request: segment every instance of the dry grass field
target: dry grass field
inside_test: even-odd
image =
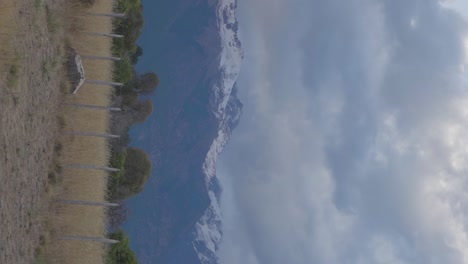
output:
[[[106,237],[105,220],[105,208],[89,206],[65,205],[57,205],[54,210],[53,220],[51,224],[53,228],[53,236],[46,259],[48,259],[48,263],[103,263],[106,251],[105,245],[95,242],[62,241],[53,238],[64,236],[79,236]],[[105,171],[68,168],[66,164],[85,164],[101,166],[106,166],[109,158],[109,150],[106,139],[102,138],[64,135],[60,138],[63,148],[59,163],[63,165],[60,188],[56,195],[56,199],[70,200],[105,201],[107,188],[107,175]],[[111,38],[86,35],[78,32],[112,32],[112,23],[110,18],[102,17],[75,15],[83,12],[98,13],[110,13],[112,9],[112,1],[98,1],[90,8],[86,10],[77,6],[69,6],[67,12],[71,29],[67,33],[67,40],[70,44],[79,54],[88,55],[111,56]],[[80,108],[66,107],[63,112],[65,125],[64,131],[75,131],[104,133],[108,131],[110,117],[108,112]],[[85,83],[75,95],[67,96],[66,100],[71,103],[85,104],[105,106],[110,104],[110,97],[114,88],[108,86],[94,85]],[[93,60],[83,60],[84,67],[87,79],[112,81],[112,65],[111,61]]]
[[[57,72],[51,67],[47,73],[43,67],[52,59],[60,56],[60,44],[55,40],[60,37],[59,32],[50,33],[45,9],[35,5],[34,1],[20,0],[1,0],[0,5],[0,207],[0,263],[21,264],[33,263],[36,248],[39,244],[43,232],[41,211],[47,206],[46,197],[47,175],[52,165],[54,144],[58,134],[57,115],[60,102],[60,78],[55,78]],[[61,6],[61,1],[49,1],[50,9]]]
[[[66,69],[63,65],[66,59],[65,46],[69,45],[81,55],[110,56],[111,38],[87,35],[81,32],[112,32],[111,18],[90,16],[83,13],[111,13],[113,1],[97,0],[93,6],[86,8],[72,1],[56,0],[1,0],[0,5],[0,240],[0,263],[17,264],[38,263],[104,263],[106,251],[105,245],[99,243],[59,240],[63,236],[81,236],[106,237],[105,208],[98,207],[60,204],[54,200],[106,201],[107,175],[105,171],[70,168],[68,164],[84,164],[106,166],[109,158],[109,149],[106,139],[101,138],[66,135],[68,131],[107,133],[110,117],[109,112],[71,107],[69,103],[91,104],[105,106],[110,104],[113,88],[107,86],[84,84],[75,96],[69,94],[70,88],[66,80]],[[111,61],[83,60],[86,77],[91,80],[112,80],[112,65]]]

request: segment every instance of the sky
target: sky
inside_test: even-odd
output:
[[[327,264],[413,264],[468,263],[468,133],[468,74],[465,70],[468,62],[468,1],[402,0],[239,0],[239,20],[245,58],[238,81],[240,97],[244,104],[244,113],[240,124],[220,158],[218,174],[224,190],[221,202],[223,212],[224,236],[218,255],[222,264],[308,264],[312,263]]]

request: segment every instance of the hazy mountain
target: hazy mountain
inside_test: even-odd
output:
[[[153,98],[155,108],[154,113],[146,123],[138,126],[131,131],[133,145],[139,146],[150,152],[153,162],[153,175],[142,193],[129,201],[132,212],[130,219],[124,228],[130,233],[132,244],[141,262],[164,264],[217,263],[215,252],[221,240],[221,219],[218,203],[221,190],[216,177],[215,165],[217,157],[229,140],[232,131],[239,121],[242,105],[237,97],[235,81],[239,72],[243,53],[237,34],[237,21],[235,15],[237,4],[236,0],[174,0],[161,3],[144,3],[146,10],[151,10],[152,19],[145,13],[146,21],[157,21],[146,27],[142,41],[145,57],[151,60],[147,65],[154,65],[154,70],[160,75],[161,84]],[[149,48],[144,46],[146,37],[150,33],[158,46]]]

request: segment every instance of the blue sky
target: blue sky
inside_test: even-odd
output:
[[[246,58],[238,82],[245,110],[241,122],[221,158],[218,171],[224,190],[222,205],[224,217],[224,238],[219,255],[222,264],[292,263],[349,264],[409,263],[413,264],[468,263],[468,132],[468,87],[466,50],[468,1],[404,0],[250,0],[239,2],[239,17]]]

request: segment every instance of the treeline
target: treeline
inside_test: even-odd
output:
[[[115,62],[114,69],[114,80],[125,85],[118,89],[118,95],[122,95],[123,99],[122,104],[132,106],[138,104],[138,95],[143,94],[149,94],[154,92],[159,83],[159,78],[157,74],[153,72],[148,72],[140,75],[136,73],[134,66],[138,61],[143,52],[142,48],[136,43],[141,33],[144,24],[143,13],[143,6],[140,0],[117,0],[116,13],[125,13],[126,17],[122,19],[116,19],[114,23],[114,29],[116,33],[124,35],[124,38],[114,38],[113,41],[112,51],[115,56],[122,58],[120,61]]]
[[[139,74],[135,71],[134,67],[143,52],[142,48],[136,44],[141,32],[144,24],[143,15],[143,6],[140,0],[118,0],[115,9],[115,13],[124,13],[127,17],[120,19],[116,19],[114,23],[114,31],[118,34],[124,35],[124,38],[114,38],[113,41],[112,51],[114,56],[122,58],[120,61],[116,61],[114,67],[114,80],[118,82],[124,83],[124,87],[116,87],[116,103],[120,105],[124,110],[128,112],[132,111],[137,113],[132,115],[133,123],[125,120],[121,122],[129,126],[135,123],[144,121],[153,111],[153,106],[151,100],[141,101],[139,95],[148,95],[155,91],[159,83],[159,78],[157,74],[153,72],[148,72],[143,74]],[[127,141],[123,145],[113,142],[112,147],[112,155],[110,161],[110,165],[120,169],[120,172],[112,174],[109,183],[110,198],[113,200],[122,200],[140,192],[150,175],[151,169],[151,162],[148,156],[143,150],[127,147]]]
[[[126,120],[120,120],[126,133],[132,124],[143,121],[152,113],[153,107],[151,100],[141,101],[139,96],[154,93],[159,83],[159,76],[153,72],[138,74],[134,67],[143,53],[142,48],[136,44],[144,25],[143,12],[143,6],[140,0],[118,0],[114,12],[119,13],[125,13],[126,17],[122,19],[116,19],[114,23],[114,33],[125,35],[123,39],[114,38],[112,49],[113,56],[120,57],[120,61],[115,61],[113,74],[114,81],[124,83],[123,87],[116,88],[116,95],[115,104],[120,105],[126,112],[117,117]],[[111,157],[109,163],[111,167],[120,169],[120,171],[111,173],[108,184],[109,199],[120,204],[122,206],[111,208],[108,212],[108,226],[111,231],[110,238],[121,242],[111,246],[108,251],[107,264],[137,264],[138,262],[135,254],[130,247],[130,243],[126,234],[120,229],[120,225],[127,219],[128,210],[124,203],[126,199],[142,191],[151,173],[151,160],[146,152],[138,148],[128,147],[128,141],[113,141],[111,145]]]

